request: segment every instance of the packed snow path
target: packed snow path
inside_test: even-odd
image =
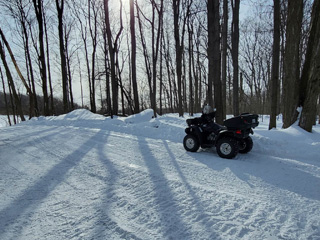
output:
[[[133,118],[125,119],[106,119],[83,110],[79,110],[62,117],[41,118],[11,127],[0,129],[0,239],[168,239],[320,239],[320,138],[319,129],[312,135],[296,128],[286,131],[265,131],[262,125],[253,137],[254,147],[250,154],[238,155],[233,161],[220,158],[214,149],[200,150],[196,153],[185,152],[182,143],[185,125],[183,119],[168,115],[155,120],[147,120],[151,112],[147,111]]]

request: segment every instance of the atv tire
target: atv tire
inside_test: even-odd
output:
[[[247,153],[251,151],[253,147],[253,142],[251,137],[250,136],[248,137],[247,138],[242,140],[243,141],[239,141],[239,153]]]
[[[189,134],[185,136],[183,142],[184,147],[186,150],[191,152],[195,152],[199,149],[200,145],[199,139],[196,136]]]
[[[224,137],[217,141],[216,148],[218,155],[222,158],[231,159],[235,157],[237,154],[239,150],[238,141],[237,142],[234,138],[228,137]]]

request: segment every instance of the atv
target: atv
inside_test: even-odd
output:
[[[214,123],[213,119],[210,121],[204,121],[200,118],[186,119],[188,126],[185,130],[186,134],[183,141],[184,148],[188,151],[195,152],[200,148],[207,148],[216,147],[217,152],[220,157],[230,159],[234,158],[238,153],[246,153],[250,152],[253,146],[252,138],[248,135],[253,134],[253,128],[259,126],[258,115],[254,114],[244,113],[241,115],[225,120],[223,126]]]

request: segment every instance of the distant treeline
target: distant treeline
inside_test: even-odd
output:
[[[0,114],[3,115],[9,114],[12,115],[17,115],[16,107],[15,106],[12,102],[9,94],[6,94],[7,103],[7,107],[6,105],[5,96],[3,92],[0,92]],[[29,102],[29,98],[27,95],[23,94],[19,94],[19,96],[23,112],[27,115],[29,114],[30,103]],[[59,115],[64,113],[63,108],[63,101],[57,98],[53,98],[54,106],[54,111],[55,109],[54,115]],[[37,100],[39,105],[38,108],[38,112],[39,114],[43,113],[43,109],[44,101],[43,97],[37,95]],[[80,108],[80,106],[76,104],[75,105],[75,109]]]

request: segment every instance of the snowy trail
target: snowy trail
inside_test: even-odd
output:
[[[0,140],[1,161],[0,192],[0,239],[320,239],[320,162],[309,159],[303,162],[296,158],[291,158],[290,152],[281,158],[280,152],[274,151],[267,155],[266,150],[277,149],[262,131],[255,136],[256,150],[246,155],[240,155],[234,160],[227,160],[219,158],[214,149],[193,153],[187,153],[180,142],[157,137],[142,131],[134,131],[104,124],[93,124],[82,127],[78,122],[65,124],[57,121],[48,121],[30,124],[24,124],[9,128],[1,129]]]

